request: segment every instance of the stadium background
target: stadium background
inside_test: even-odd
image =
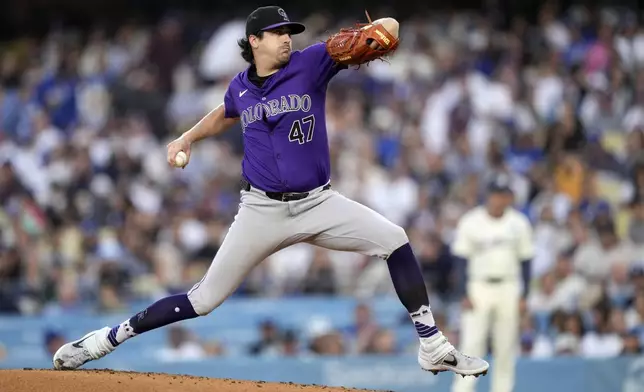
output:
[[[448,9],[438,1],[369,2],[371,17],[394,16],[401,21],[402,45],[390,64],[378,63],[339,75],[329,88],[328,119],[334,167],[333,187],[406,227],[423,267],[438,323],[457,344],[459,311],[449,246],[453,229],[463,211],[483,200],[485,179],[498,172],[511,173],[518,207],[530,217],[535,229],[538,254],[533,263],[532,292],[523,311],[516,391],[632,391],[644,389],[644,72],[644,27],[641,1],[549,2],[500,0],[484,2],[451,1]],[[222,100],[227,81],[243,67],[236,45],[246,14],[259,4],[242,1],[20,1],[3,2],[0,12],[0,367],[49,367],[51,353],[66,340],[103,325],[112,325],[162,295],[185,290],[201,277],[237,207],[241,140],[238,128],[198,146],[187,170],[171,170],[165,163],[165,145]],[[393,292],[385,264],[356,255],[296,246],[273,256],[251,275],[233,298],[210,316],[135,338],[95,366],[121,369],[167,371],[211,376],[301,382],[411,391],[447,391],[451,377],[423,374],[415,363],[415,334]],[[363,19],[364,3],[331,0],[322,4],[281,1],[291,18],[304,20],[309,30],[294,40],[296,49],[325,37],[327,32]]]

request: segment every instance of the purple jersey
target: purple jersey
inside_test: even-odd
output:
[[[327,86],[332,77],[347,67],[335,63],[328,55],[324,43],[309,46],[301,51],[294,51],[288,63],[276,73],[266,79],[262,87],[258,87],[249,80],[247,70],[238,74],[230,83],[224,99],[225,117],[230,118],[240,117],[244,141],[243,175],[252,185],[264,191],[279,192],[304,192],[326,184],[330,178],[330,160],[325,117],[325,107]]]

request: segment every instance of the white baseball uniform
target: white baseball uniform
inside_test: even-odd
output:
[[[509,207],[501,218],[492,217],[482,205],[466,213],[459,221],[452,247],[453,254],[468,260],[467,271],[466,293],[474,308],[461,314],[461,342],[463,351],[475,356],[484,356],[486,352],[488,334],[492,334],[492,352],[495,365],[492,369],[491,392],[511,392],[514,385],[514,367],[519,348],[519,305],[522,291],[521,262],[532,258],[534,253],[534,245],[531,225],[527,218],[517,210]],[[474,392],[475,379],[457,377],[453,385],[453,392]]]

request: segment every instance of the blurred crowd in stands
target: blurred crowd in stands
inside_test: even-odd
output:
[[[434,309],[445,330],[458,342],[457,302],[449,245],[459,216],[485,198],[484,181],[500,171],[511,174],[517,208],[527,213],[534,225],[537,248],[531,293],[523,308],[522,353],[537,357],[560,355],[611,356],[642,351],[644,340],[644,19],[632,10],[571,8],[563,11],[544,3],[532,25],[518,15],[507,29],[501,29],[483,15],[468,12],[423,14],[401,22],[401,46],[391,60],[339,73],[328,90],[327,121],[333,164],[332,185],[342,193],[377,210],[407,230],[423,269]],[[43,39],[19,37],[0,45],[0,314],[63,312],[90,305],[104,312],[120,311],[127,301],[183,291],[200,279],[215,254],[238,207],[242,139],[239,127],[197,146],[185,171],[167,167],[164,147],[222,101],[228,81],[245,66],[235,41],[244,34],[244,14],[222,25],[187,23],[181,16],[171,15],[151,26],[130,22],[117,26],[99,26],[85,34],[70,28],[54,29]],[[235,296],[352,295],[364,298],[379,294],[394,295],[385,262],[361,256],[297,245],[272,256],[255,270]],[[395,351],[395,336],[371,322],[345,334],[328,335],[316,344],[335,353],[347,352],[346,339],[361,353]],[[335,21],[323,13],[306,17],[307,32],[294,38],[295,50],[325,38],[332,31],[362,19],[362,14]],[[254,354],[269,351],[278,341],[287,353],[294,350],[295,334],[264,325],[265,339],[250,349]],[[173,342],[186,337],[177,329]]]

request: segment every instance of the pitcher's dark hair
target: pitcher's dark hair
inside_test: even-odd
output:
[[[242,38],[237,41],[238,45],[241,50],[241,55],[244,60],[250,64],[254,64],[254,59],[251,46],[248,38]],[[264,31],[260,31],[254,35],[261,39],[263,36]]]

